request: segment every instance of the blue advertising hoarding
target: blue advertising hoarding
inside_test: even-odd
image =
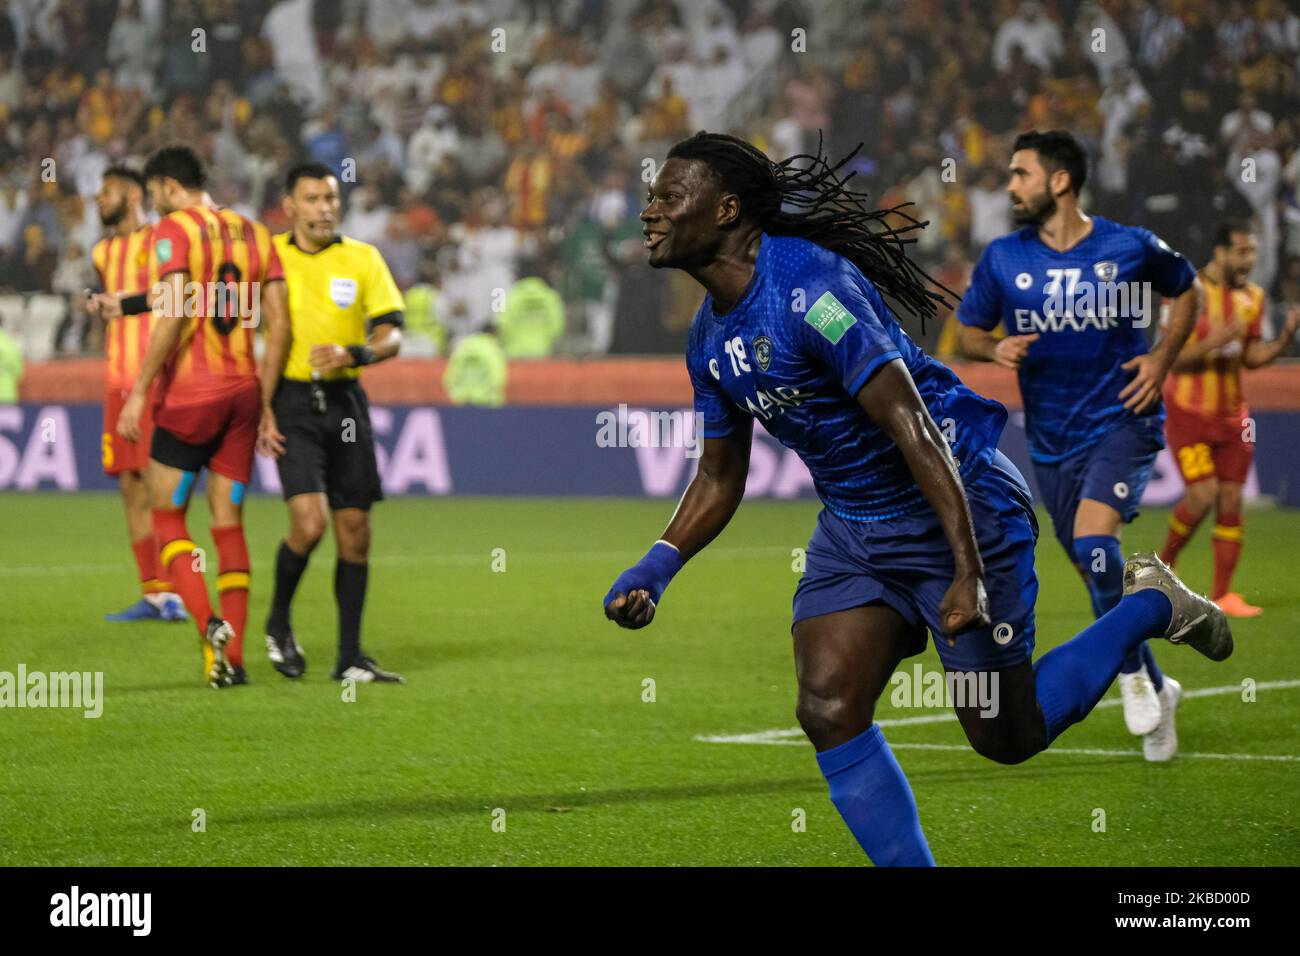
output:
[[[385,491],[391,495],[496,495],[677,497],[694,472],[699,451],[690,411],[572,406],[525,406],[494,409],[436,406],[374,406],[371,413]],[[0,490],[109,490],[116,486],[100,469],[102,410],[94,404],[0,406]],[[1300,412],[1260,412],[1256,416],[1256,458],[1247,487],[1248,500],[1268,496],[1287,506],[1300,506]],[[814,498],[811,478],[797,457],[757,427],[747,492],[752,498]],[[1181,494],[1182,483],[1167,450],[1162,452],[1143,503],[1153,506],[1172,504]],[[1033,483],[1020,413],[1013,413],[1000,446]],[[274,462],[258,457],[251,490],[278,494],[279,486]]]

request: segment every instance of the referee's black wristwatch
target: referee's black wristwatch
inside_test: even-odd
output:
[[[355,345],[348,347],[348,352],[350,353],[352,361],[352,367],[356,368],[372,364],[375,360],[375,352],[369,345]]]

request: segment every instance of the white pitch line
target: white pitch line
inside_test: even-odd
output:
[[[1292,755],[1249,754],[1239,753],[1195,753],[1179,752],[1178,758],[1199,759],[1285,762],[1300,762],[1300,756]],[[1039,753],[1046,754],[1095,756],[1138,757],[1143,755],[1142,750],[1126,750],[1087,748],[1067,748],[1049,747]],[[975,753],[968,745],[895,742],[890,740],[889,746],[893,750],[915,750],[946,751]],[[745,741],[746,743],[793,746],[804,746],[807,742],[788,739],[769,739],[763,740]]]
[[[1281,755],[1234,753],[1185,753],[1181,752],[1177,755],[1181,758],[1222,760],[1249,760],[1287,762],[1300,762],[1300,755]],[[1126,750],[1091,748],[1063,748],[1049,747],[1041,753],[1071,755],[1135,757],[1143,755],[1141,750]],[[935,750],[952,751],[970,751],[969,745],[945,744],[905,743],[895,744],[891,742],[891,749]]]
[[[801,727],[773,729],[739,735],[698,735],[692,738],[698,742],[748,744],[804,744],[804,735]],[[950,711],[940,713],[901,718],[884,718],[874,722],[883,728],[953,722],[957,720],[956,714]],[[1183,699],[1238,694],[1242,691],[1240,684],[1184,690]],[[1258,682],[1255,686],[1256,691],[1300,688],[1300,679]],[[1118,706],[1122,703],[1120,698],[1112,697],[1101,700],[1094,709]],[[890,747],[905,746],[891,741]],[[970,749],[955,744],[953,749]],[[1292,760],[1291,756],[1271,759]],[[933,745],[936,749],[948,745]],[[1114,753],[1128,754],[1127,750]],[[1229,755],[1223,759],[1234,759]],[[923,745],[906,745],[916,747]]]

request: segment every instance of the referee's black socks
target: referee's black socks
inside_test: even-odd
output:
[[[302,576],[308,564],[310,554],[300,555],[293,551],[286,542],[282,541],[277,552],[276,561],[274,590],[271,607],[267,622],[267,631],[282,635],[291,631],[290,609],[292,600]]]
[[[335,593],[339,618],[339,664],[344,667],[351,665],[360,657],[360,636],[361,622],[368,580],[368,563],[353,563],[338,558],[335,570]]]

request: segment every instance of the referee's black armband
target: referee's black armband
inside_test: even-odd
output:
[[[389,324],[400,328],[404,326],[404,316],[402,311],[394,311],[367,320],[367,334],[372,333],[375,327],[382,324]]]
[[[375,360],[375,354],[373,349],[366,345],[352,345],[348,349],[352,359],[352,368],[360,367],[372,364]]]
[[[133,295],[122,297],[120,304],[124,315],[134,315],[144,313],[150,311],[149,307],[148,296],[145,292]]]

